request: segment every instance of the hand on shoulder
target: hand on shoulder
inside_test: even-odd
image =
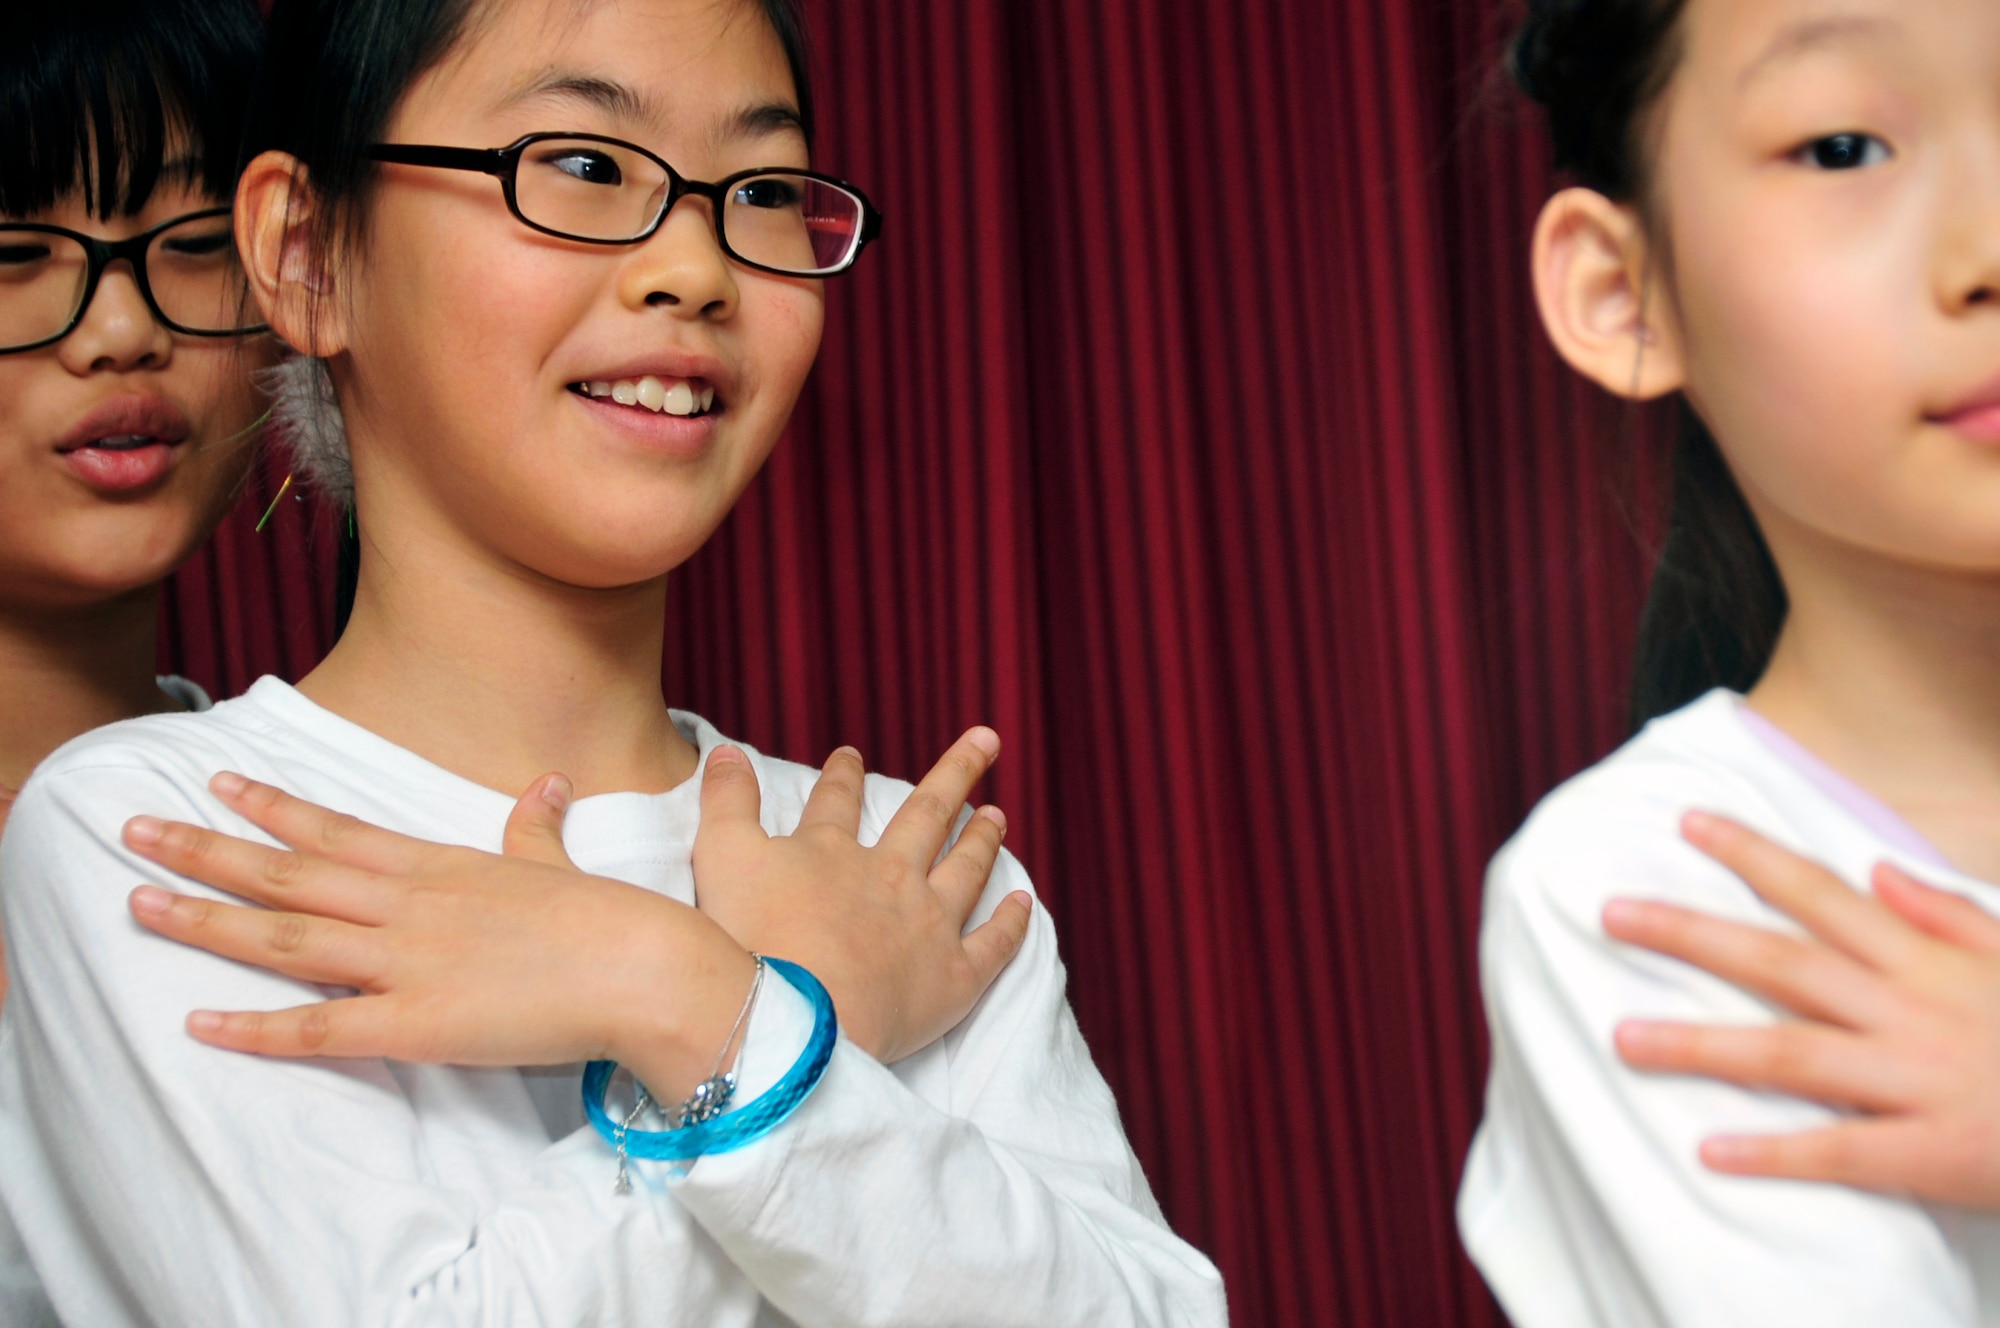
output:
[[[1007,822],[996,807],[980,808],[945,852],[968,795],[998,757],[999,737],[983,727],[963,736],[916,787],[871,848],[858,841],[866,775],[859,754],[845,747],[829,758],[795,829],[788,836],[768,836],[759,823],[761,795],[755,770],[741,752],[727,747],[711,753],[703,777],[701,825],[693,853],[699,907],[748,949],[796,961],[815,973],[831,993],[849,1039],[887,1064],[919,1051],[960,1023],[1019,950],[1027,933],[1033,901],[1024,891],[1010,896],[980,927],[965,931],[996,863]]]
[[[1876,868],[1873,895],[1857,892],[1832,873],[1728,820],[1694,814],[1687,819],[1686,837],[1808,932],[1802,939],[1664,903],[1620,899],[1605,909],[1603,926],[1613,938],[1690,963],[1763,998],[1796,1017],[1770,1026],[1736,1027],[1630,1020],[1617,1031],[1619,1055],[1639,1070],[1708,1077],[1758,1090],[1786,1093],[1862,1113],[1828,1126],[1789,1135],[1710,1138],[1701,1159],[1714,1170],[1740,1175],[1819,1181],[1979,1208],[2000,1209],[2000,922],[1967,899],[1923,885],[1891,865]]]

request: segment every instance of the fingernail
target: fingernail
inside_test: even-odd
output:
[[[157,886],[145,885],[135,889],[130,896],[130,904],[135,912],[151,915],[163,914],[169,910],[173,903],[173,895]]]
[[[214,1034],[222,1028],[224,1020],[220,1013],[209,1011],[196,1011],[187,1017],[187,1026],[190,1032],[201,1034]]]
[[[227,798],[238,796],[249,786],[249,780],[232,772],[221,772],[212,777],[210,784],[211,790],[220,796]]]
[[[162,837],[165,823],[148,815],[131,818],[126,824],[125,831],[127,842],[134,845],[149,846],[156,845]]]
[[[1713,838],[1720,829],[1721,823],[1717,817],[1702,811],[1689,811],[1682,817],[1682,829],[1684,837],[1692,841]]]
[[[1607,930],[1628,929],[1638,924],[1642,914],[1641,906],[1634,901],[1622,899],[1614,899],[1605,904],[1602,913],[1602,921]]]
[[[709,765],[737,763],[745,760],[740,750],[732,746],[722,746],[712,750],[708,757]]]
[[[1001,741],[998,734],[991,729],[983,726],[972,730],[966,735],[969,741],[991,760],[997,757],[1001,749]]]
[[[1003,840],[1008,830],[1008,822],[1004,813],[998,806],[987,806],[981,808],[977,815],[995,824]]]
[[[573,801],[573,784],[565,775],[553,774],[545,779],[541,794],[543,801],[557,812],[565,812]]]
[[[1654,1028],[1641,1021],[1627,1020],[1617,1025],[1614,1031],[1614,1043],[1622,1053],[1635,1053],[1655,1049],[1658,1043]]]
[[[833,755],[838,756],[847,756],[858,762],[863,761],[862,755],[858,748],[848,745],[843,745]]]
[[[1700,1150],[1702,1159],[1706,1164],[1716,1167],[1737,1167],[1749,1164],[1754,1160],[1757,1146],[1754,1139],[1734,1136],[1720,1136],[1704,1140]]]

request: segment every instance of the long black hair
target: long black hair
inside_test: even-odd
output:
[[[244,159],[267,150],[286,151],[302,165],[314,199],[314,247],[322,264],[336,262],[342,246],[356,238],[364,222],[366,190],[375,173],[365,149],[379,139],[402,98],[416,79],[448,55],[491,0],[274,0],[266,58],[256,86]],[[801,122],[809,143],[816,132],[810,56],[798,0],[741,0],[769,23],[781,42],[794,82]],[[351,511],[340,525],[335,596],[335,636],[346,627],[359,577],[361,544]]]
[[[1684,398],[1672,456],[1672,508],[1640,626],[1630,705],[1634,728],[1676,709],[1718,686],[1747,691],[1764,674],[1789,610],[1786,591],[1761,531],[1711,432]],[[1681,59],[1681,22],[1687,0],[1528,0],[1529,16],[1514,41],[1511,65],[1516,82],[1545,111],[1557,170],[1610,198],[1647,209],[1654,109]]]
[[[27,218],[76,197],[100,219],[140,213],[163,181],[191,185],[219,200],[232,196],[246,111],[260,52],[263,25],[252,0],[61,0],[17,5],[8,17],[0,47],[0,214]]]

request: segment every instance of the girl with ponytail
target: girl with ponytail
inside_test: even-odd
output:
[[[1516,1324],[1968,1324],[2000,1317],[2000,1221],[1890,1195],[1744,1180],[1703,1164],[1705,1136],[1827,1130],[1832,1107],[1762,1092],[1750,1074],[1722,1082],[1651,1074],[1620,1061],[1615,1040],[1620,1016],[1754,1027],[1772,1024],[1772,1006],[1726,978],[1823,1020],[1843,1012],[1799,999],[1824,951],[1705,951],[1711,974],[1619,943],[1601,925],[1618,896],[1705,912],[1736,941],[1786,918],[1729,868],[1746,868],[1781,906],[1803,907],[1769,880],[1797,868],[1750,834],[1824,859],[1855,911],[1810,898],[1852,948],[1913,951],[1892,914],[1853,890],[1878,862],[1918,871],[2000,912],[2000,714],[2000,102],[2000,13],[1986,0],[1533,0],[1513,56],[1519,82],[1546,113],[1558,166],[1574,181],[1544,208],[1532,262],[1548,335],[1570,364],[1616,394],[1679,400],[1672,515],[1643,620],[1632,706],[1643,729],[1625,748],[1549,797],[1491,866],[1481,961],[1494,1050],[1487,1108],[1461,1192],[1459,1218],[1468,1247]],[[1934,922],[1949,912],[1912,888],[1901,897]],[[1627,904],[1610,912],[1622,936],[1634,933]]]

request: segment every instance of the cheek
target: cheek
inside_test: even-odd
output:
[[[777,283],[756,306],[747,301],[744,312],[747,368],[757,387],[759,416],[777,415],[771,443],[795,405],[818,354],[825,323],[825,299],[822,287]]]
[[[1908,449],[1921,417],[1921,374],[1910,364],[1924,334],[1921,280],[1898,262],[1896,245],[1816,243],[1811,225],[1776,224],[1757,235],[1754,215],[1738,212],[1732,235],[1707,245],[1699,235],[1676,241],[1676,284],[1688,353],[1689,395],[1714,429],[1748,491],[1805,523],[1872,543],[1896,538],[1892,529],[1908,517],[1884,498],[1900,493],[1908,481]]]

